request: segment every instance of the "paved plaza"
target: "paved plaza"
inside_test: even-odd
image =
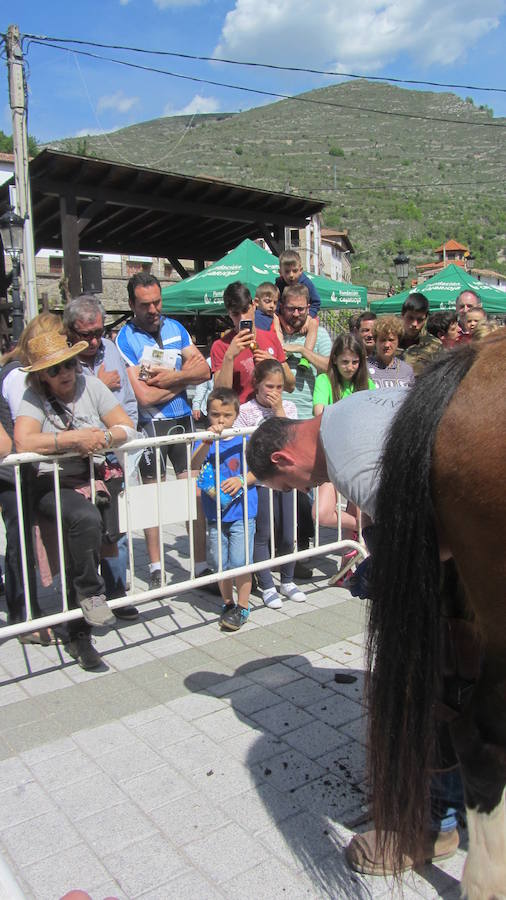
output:
[[[84,673],[58,646],[45,648],[9,641],[0,645],[0,852],[28,900],[56,900],[73,887],[84,889],[95,899],[179,900],[390,897],[397,895],[391,879],[359,877],[348,870],[342,852],[353,831],[370,828],[365,766],[365,712],[362,700],[366,603],[327,583],[337,559],[317,559],[313,581],[307,583],[308,603],[285,602],[281,610],[267,610],[256,597],[249,622],[236,634],[222,634],[218,628],[219,600],[202,590],[143,605],[140,621],[95,636],[104,664],[102,670]],[[427,866],[403,878],[404,898],[456,898],[465,855],[463,850],[441,866]],[[184,577],[184,530],[166,530],[168,576],[179,581]],[[146,562],[135,573],[140,588],[147,582]],[[143,540],[138,536],[136,553],[142,553]]]

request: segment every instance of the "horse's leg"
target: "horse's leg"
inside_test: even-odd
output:
[[[506,659],[502,656],[487,658],[470,706],[465,715],[455,721],[452,732],[463,775],[469,836],[469,850],[462,881],[463,896],[471,900],[498,900],[506,897],[506,805],[505,800],[506,778]]]

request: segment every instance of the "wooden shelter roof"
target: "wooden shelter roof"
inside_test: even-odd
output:
[[[188,176],[46,149],[30,161],[30,169],[35,250],[65,248],[65,222],[69,215],[77,226],[79,251],[189,259],[215,260],[246,238],[254,239],[262,237],[269,243],[280,241],[284,226],[305,227],[310,216],[321,211],[325,205],[322,201],[245,187],[210,178]],[[5,184],[0,190],[0,212],[8,206],[8,190]]]

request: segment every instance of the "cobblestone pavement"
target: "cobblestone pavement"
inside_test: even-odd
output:
[[[353,831],[370,828],[364,768],[365,713],[362,701],[365,604],[342,589],[327,587],[328,576],[335,570],[336,560],[318,559],[305,604],[285,601],[281,610],[267,610],[256,597],[249,622],[236,634],[222,634],[218,629],[219,600],[200,590],[181,594],[177,598],[143,605],[140,621],[95,636],[104,664],[102,670],[84,673],[59,646],[44,648],[8,641],[0,646],[0,852],[29,900],[56,900],[73,887],[87,890],[94,900],[110,897],[150,900],[212,900],[216,898],[343,898],[392,897],[398,893],[390,879],[357,877],[347,867],[342,852]],[[403,878],[404,898],[456,898],[465,852],[438,867],[428,866]],[[173,580],[183,577],[184,532],[166,530],[168,570]],[[335,673],[355,676],[351,684],[335,681]],[[148,579],[145,566],[136,572],[140,586]]]

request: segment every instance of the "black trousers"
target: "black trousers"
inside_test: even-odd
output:
[[[312,505],[309,496],[305,493],[297,491],[297,526],[298,548],[302,550],[309,547],[310,540],[314,537],[314,523],[312,517]]]
[[[273,509],[275,532],[276,555],[284,555],[292,552],[293,548],[294,534],[293,500],[292,492],[273,491]],[[265,487],[257,487],[258,505],[254,546],[254,562],[266,561],[270,556],[270,526],[269,503],[269,490]],[[257,571],[257,578],[261,589],[265,590],[274,586],[271,569]],[[284,584],[293,580],[294,562],[290,562],[280,567],[281,580]],[[273,560],[273,569],[277,568]]]
[[[60,491],[63,530],[65,539],[66,575],[69,608],[77,608],[79,600],[106,593],[104,582],[98,571],[102,538],[102,520],[99,510],[85,497],[73,489],[62,487]],[[44,517],[56,522],[56,501],[52,476],[48,480],[42,475],[37,486],[36,510]],[[68,623],[68,631],[71,636],[78,632],[89,632],[90,628],[84,620],[79,619]]]
[[[22,573],[21,550],[16,491],[12,483],[0,481],[0,504],[6,532],[5,573],[5,591],[7,610],[7,624],[15,624],[26,620],[26,611],[25,592]],[[34,618],[44,615],[38,603],[34,556],[31,535],[31,521],[27,487],[22,483],[22,493],[24,517],[24,534],[27,557],[28,578],[32,611]]]

